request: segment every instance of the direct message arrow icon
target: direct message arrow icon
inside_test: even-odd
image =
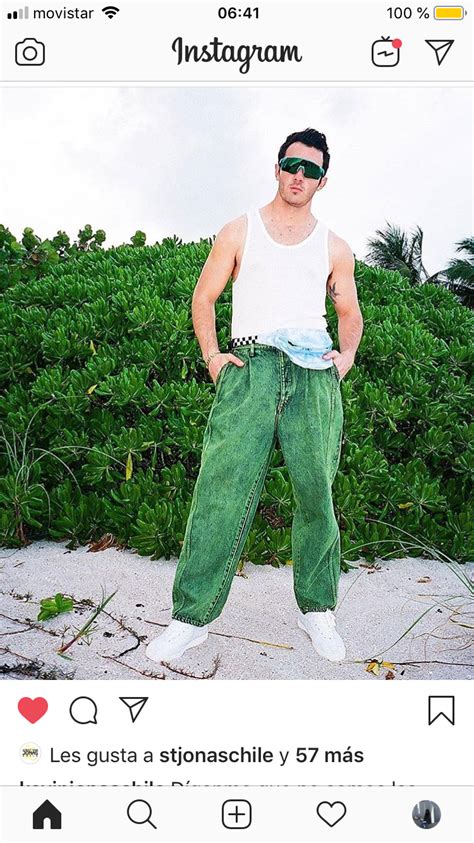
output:
[[[429,40],[425,39],[426,43],[434,50],[436,57],[438,66],[440,66],[454,43],[454,39],[449,40],[447,39],[443,40],[439,39],[435,40]]]
[[[130,715],[133,723],[134,723],[141,712],[149,697],[120,697],[119,699],[126,705],[129,710]]]

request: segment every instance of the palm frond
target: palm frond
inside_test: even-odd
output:
[[[412,234],[407,234],[398,225],[387,222],[385,230],[376,230],[376,237],[368,239],[368,251],[366,257],[367,263],[400,272],[403,276],[409,278],[414,285],[427,278],[428,274],[423,265],[422,256],[423,233],[419,225]]]

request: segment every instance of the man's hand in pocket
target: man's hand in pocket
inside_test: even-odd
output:
[[[342,379],[352,367],[354,363],[354,357],[351,352],[347,351],[341,353],[334,349],[322,355],[322,359],[333,359],[333,363],[337,368],[340,379]]]
[[[220,371],[228,362],[237,366],[242,367],[245,365],[245,361],[243,361],[235,355],[231,353],[221,353],[215,355],[210,362],[209,367],[209,372],[215,386]]]

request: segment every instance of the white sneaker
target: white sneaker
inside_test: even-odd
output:
[[[346,655],[346,651],[344,643],[342,639],[336,630],[334,613],[328,609],[321,612],[309,612],[305,614],[300,612],[298,618],[298,626],[306,632],[310,637],[316,651],[325,658],[331,661],[339,661],[344,659]]]
[[[148,658],[158,662],[165,661],[181,657],[185,651],[202,643],[208,638],[208,625],[200,627],[173,619],[163,633],[157,638],[150,642],[146,648],[145,653]]]

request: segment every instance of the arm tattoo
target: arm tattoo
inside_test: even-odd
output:
[[[340,295],[340,293],[336,292],[336,282],[332,283],[334,284],[328,283],[328,292],[329,296],[333,302],[336,300],[337,295]]]

